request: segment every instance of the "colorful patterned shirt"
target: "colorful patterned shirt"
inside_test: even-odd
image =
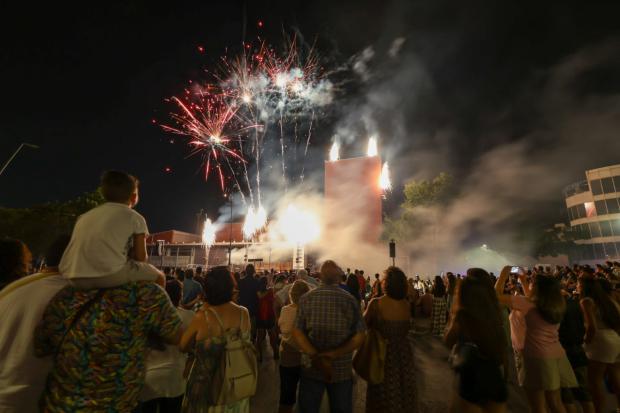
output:
[[[95,301],[76,322],[63,340],[66,331],[77,312],[83,305],[96,295],[98,290],[77,290],[72,287],[67,287],[60,291],[49,304],[35,332],[35,353],[40,357],[55,354],[57,347],[61,345],[41,401],[43,412],[130,412],[136,407],[145,376],[145,360],[147,353],[147,338],[151,336],[172,339],[178,334],[181,322],[176,310],[163,289],[154,283],[136,282],[105,290],[101,298]]]
[[[334,349],[343,344],[357,333],[366,329],[359,304],[353,296],[335,285],[329,285],[321,284],[319,287],[303,295],[299,301],[297,315],[295,321],[295,327],[305,333],[311,343],[319,352]],[[333,382],[345,381],[352,378],[352,352],[333,361]],[[319,371],[310,368],[304,371],[304,376],[323,381],[323,376]]]

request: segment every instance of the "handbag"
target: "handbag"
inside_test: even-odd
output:
[[[387,344],[385,340],[376,329],[370,328],[367,332],[364,342],[358,350],[353,359],[353,366],[356,373],[370,384],[381,384],[384,380],[384,373],[386,350]]]
[[[474,362],[474,363],[481,358],[478,347],[475,343],[469,342],[457,342],[452,348],[449,358],[450,365],[453,369],[457,371],[461,369],[465,365]]]

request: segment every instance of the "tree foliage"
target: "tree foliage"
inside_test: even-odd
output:
[[[398,241],[405,241],[410,240],[417,236],[423,231],[428,230],[428,219],[421,219],[416,210],[423,208],[434,208],[439,211],[448,204],[452,194],[452,186],[453,180],[450,174],[442,172],[432,180],[412,180],[406,183],[404,187],[404,195],[405,199],[401,206],[401,211],[399,216],[395,218],[385,217],[383,239],[394,239]]]
[[[404,189],[405,202],[402,204],[403,208],[413,208],[421,206],[429,207],[434,206],[443,206],[450,198],[453,180],[450,174],[442,172],[432,180],[422,180],[418,181],[412,180],[406,183]]]
[[[27,208],[12,208],[0,207],[0,237],[9,237],[19,239],[26,243],[35,256],[42,254],[57,237],[64,234],[70,234],[78,217],[89,210],[105,202],[99,190],[95,190],[81,195],[74,199],[64,202],[51,202]]]

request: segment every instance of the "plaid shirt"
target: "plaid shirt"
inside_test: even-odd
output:
[[[305,333],[309,340],[319,352],[333,349],[340,346],[357,333],[366,329],[361,313],[360,306],[353,296],[336,285],[329,285],[321,284],[319,287],[305,294],[299,301],[297,315],[295,321],[295,327]],[[333,382],[345,381],[352,378],[352,352],[334,360],[333,365]],[[314,379],[323,380],[322,374],[317,370],[311,368],[304,370],[304,376]]]

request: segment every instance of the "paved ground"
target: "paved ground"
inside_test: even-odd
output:
[[[415,328],[410,336],[414,350],[416,369],[415,373],[418,387],[419,404],[418,413],[443,413],[448,412],[449,403],[453,393],[454,383],[454,376],[448,365],[448,351],[438,337],[434,337],[428,333],[428,320],[416,320]],[[251,413],[277,413],[279,396],[279,379],[278,368],[269,349],[264,351],[264,360],[261,366],[257,392],[257,396],[252,399],[251,406]],[[525,396],[521,388],[514,384],[509,384],[509,396],[508,411],[512,413],[529,413]],[[354,413],[361,413],[365,411],[365,400],[366,384],[364,380],[356,379],[354,387]],[[329,412],[328,406],[324,404],[321,412]]]

